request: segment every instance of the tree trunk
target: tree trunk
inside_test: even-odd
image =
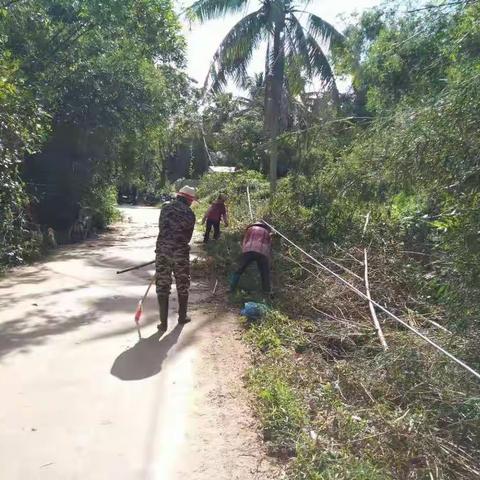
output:
[[[271,123],[270,119],[271,113],[270,105],[271,101],[271,81],[270,58],[270,39],[268,39],[266,52],[265,63],[264,86],[264,107],[263,111],[264,121],[264,132],[267,138],[270,138],[269,126]],[[270,156],[266,155],[262,162],[263,173],[266,175],[269,173],[269,157]]]
[[[285,10],[282,8],[275,12],[275,22],[273,38],[272,58],[270,60],[270,67],[267,73],[266,81],[265,102],[265,128],[270,140],[270,184],[272,193],[276,190],[278,159],[278,136],[280,132],[280,119],[285,63],[284,39],[285,21]]]

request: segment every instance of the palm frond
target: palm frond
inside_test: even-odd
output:
[[[335,77],[327,58],[314,37],[307,33],[306,39],[308,47],[310,60],[313,73],[318,75],[326,88],[330,89],[335,100],[338,98],[338,91],[336,86]]]
[[[311,79],[313,75],[309,52],[309,47],[303,27],[295,16],[291,14],[287,26],[287,45],[289,52],[292,52],[303,60],[303,68],[308,78]]]
[[[247,78],[244,83],[243,87],[248,92],[250,99],[254,98],[264,89],[265,85],[265,76],[263,72],[257,72]]]
[[[189,7],[186,10],[187,17],[191,20],[199,20],[200,22],[204,22],[208,20],[224,16],[228,13],[233,13],[237,12],[246,6],[249,0],[198,0]]]
[[[214,56],[210,70],[205,83],[206,90],[210,84],[210,90],[215,91],[219,91],[226,84],[229,77],[233,79],[237,85],[244,86],[247,82],[248,77],[247,72],[247,67],[254,50],[264,38],[266,33],[264,26],[264,13],[261,9],[248,15],[239,21],[230,31],[223,40]]]
[[[293,51],[290,51],[286,58],[285,67],[286,86],[289,94],[293,98],[298,95],[304,90],[306,81],[304,73],[305,62],[301,55],[298,54]]]
[[[318,39],[327,46],[333,44],[338,43],[343,41],[343,35],[336,30],[331,24],[319,17],[313,14],[309,14],[308,19],[308,33],[314,37]]]
[[[295,58],[295,62],[290,62],[289,68],[298,70],[290,74],[298,77],[302,72],[308,80],[313,80],[316,76],[322,80],[323,86],[331,91],[334,98],[338,98],[338,92],[333,72],[328,59],[315,38],[310,33],[306,32],[302,25],[294,15],[290,15],[287,30],[288,38],[288,44],[290,51],[294,54],[291,59]],[[296,85],[300,86],[299,81]]]

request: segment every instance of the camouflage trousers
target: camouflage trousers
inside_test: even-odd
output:
[[[190,266],[189,255],[184,253],[180,254],[175,252],[171,255],[161,253],[157,253],[156,258],[156,294],[169,295],[170,293],[172,281],[172,272],[175,278],[177,291],[178,295],[188,295],[190,283]]]

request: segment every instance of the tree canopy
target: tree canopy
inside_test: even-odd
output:
[[[160,146],[171,117],[184,104],[188,81],[183,73],[185,44],[172,4],[166,0],[86,1],[34,0],[3,2],[0,6],[1,79],[0,92],[2,141],[0,153],[2,184],[1,202],[2,262],[15,263],[23,258],[23,242],[31,243],[25,221],[48,224],[56,229],[66,229],[73,221],[79,204],[99,205],[108,187],[114,185],[120,172],[142,172],[141,164],[150,166],[142,174],[151,178],[160,165]],[[64,207],[58,212],[59,201]]]
[[[275,188],[277,175],[278,151],[277,138],[282,129],[281,119],[285,96],[285,92],[299,93],[307,82],[319,77],[324,86],[332,92],[334,99],[338,96],[334,75],[322,46],[341,42],[342,36],[331,24],[316,15],[308,13],[306,27],[301,24],[298,14],[305,12],[295,3],[290,0],[260,1],[260,8],[241,19],[230,31],[221,43],[214,56],[205,87],[218,92],[231,77],[240,86],[248,86],[247,68],[254,50],[267,41],[264,99],[265,108],[264,117],[264,126],[270,140],[270,177],[272,192]],[[203,22],[233,12],[237,12],[246,6],[247,1],[213,0],[198,0],[187,9],[190,17]]]

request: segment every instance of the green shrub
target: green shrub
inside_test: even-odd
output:
[[[120,213],[117,207],[117,189],[113,186],[105,186],[96,186],[91,189],[84,200],[86,206],[92,209],[93,215],[93,226],[99,229],[103,229],[111,223],[120,219]]]

